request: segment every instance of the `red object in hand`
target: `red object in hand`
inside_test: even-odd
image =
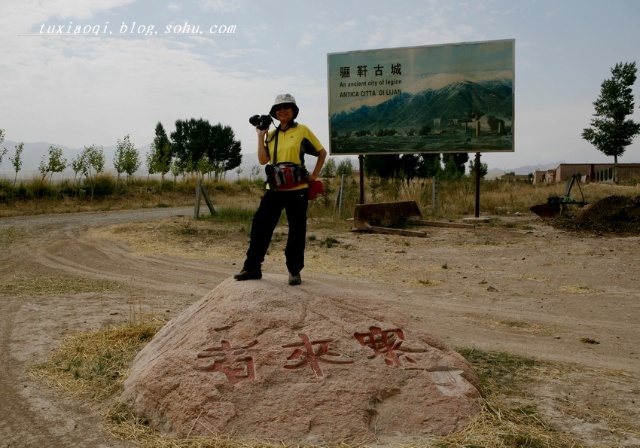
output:
[[[313,200],[319,195],[324,193],[324,187],[322,182],[318,180],[316,180],[309,183],[308,194],[308,196],[309,200]]]

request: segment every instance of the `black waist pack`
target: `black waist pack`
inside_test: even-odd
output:
[[[277,165],[267,165],[265,168],[267,179],[267,183],[271,189],[282,190],[288,190],[307,183],[309,178],[309,173],[304,167],[296,164],[279,164]]]

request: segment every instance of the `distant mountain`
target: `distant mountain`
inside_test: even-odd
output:
[[[544,171],[548,170],[555,169],[564,162],[556,162],[547,164],[539,165],[528,165],[517,168],[510,170],[510,172],[514,172],[516,174],[526,174],[533,173],[536,171]]]
[[[502,79],[479,82],[465,81],[455,82],[436,90],[428,89],[413,94],[404,92],[376,106],[363,106],[351,111],[344,111],[330,116],[332,131],[341,133],[351,131],[380,129],[419,128],[425,124],[432,125],[435,119],[441,119],[443,123],[453,120],[469,121],[473,118],[478,119],[482,116],[494,116],[507,122],[511,121],[513,114],[513,88],[511,79]]]
[[[553,163],[537,165],[528,165],[520,167],[507,169],[499,168],[491,168],[489,169],[485,178],[488,179],[495,179],[500,177],[507,173],[513,173],[517,175],[526,175],[531,174],[539,170],[544,171],[557,168],[562,162],[557,162]]]

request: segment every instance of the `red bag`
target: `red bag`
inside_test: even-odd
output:
[[[309,183],[308,194],[308,196],[309,200],[313,200],[319,195],[324,194],[324,189],[323,184],[320,180],[316,180]]]

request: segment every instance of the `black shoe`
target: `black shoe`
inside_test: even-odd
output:
[[[237,281],[252,280],[257,280],[262,278],[262,272],[259,270],[246,270],[244,269],[239,273],[233,276]]]
[[[301,283],[301,278],[300,274],[289,274],[289,279],[288,284],[293,286],[302,284]]]

